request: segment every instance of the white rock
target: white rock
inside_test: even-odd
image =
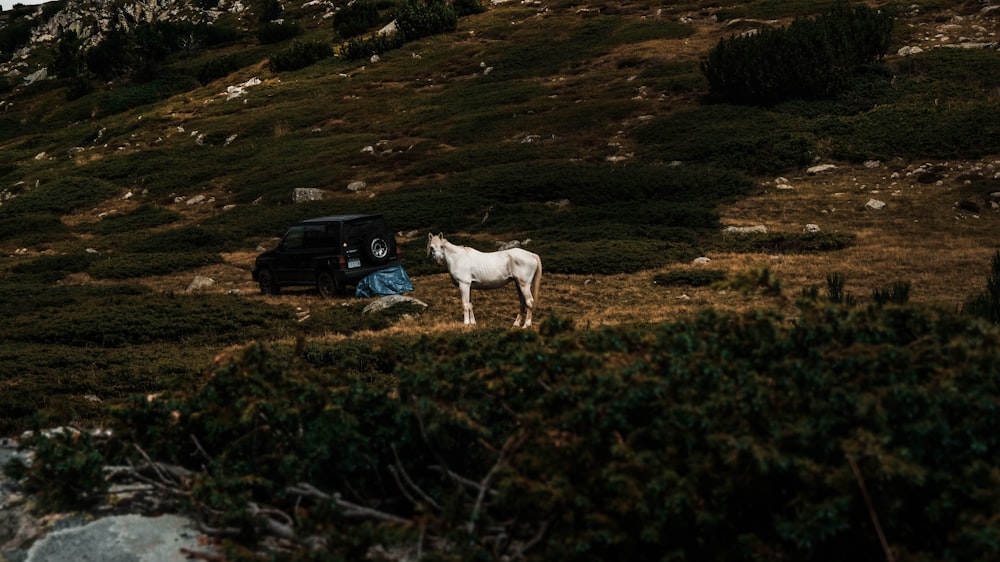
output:
[[[743,234],[760,233],[767,233],[767,229],[765,225],[756,225],[752,226],[729,226],[724,229],[724,232],[731,233]]]
[[[836,166],[832,164],[822,164],[820,165],[813,166],[807,169],[807,173],[811,175],[831,170],[836,168]]]
[[[874,199],[870,199],[865,206],[867,209],[878,210],[882,210],[887,204],[879,200]]]

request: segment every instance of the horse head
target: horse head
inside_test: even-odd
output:
[[[428,233],[427,252],[428,257],[436,263],[442,266],[445,262],[445,256],[443,248],[443,245],[447,242],[442,233],[435,235]]]

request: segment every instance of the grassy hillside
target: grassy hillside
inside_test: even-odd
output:
[[[113,440],[67,437],[25,480],[46,507],[87,506],[106,484],[100,463],[124,465],[136,449],[189,471],[176,504],[233,533],[232,559],[251,559],[250,549],[274,547],[261,522],[288,524],[301,544],[321,537],[331,556],[360,560],[376,545],[411,543],[435,559],[607,560],[612,559],[836,559],[877,557],[879,543],[868,521],[881,513],[899,560],[978,560],[996,552],[995,340],[997,327],[971,316],[972,300],[996,288],[1000,191],[999,10],[977,1],[891,0],[866,3],[895,17],[885,57],[860,67],[831,95],[756,105],[720,101],[700,67],[720,39],[790,25],[838,6],[835,1],[649,2],[554,1],[464,5],[456,27],[386,49],[366,41],[404,4],[385,1],[354,42],[336,27],[335,4],[257,2],[243,13],[225,12],[209,28],[152,26],[105,43],[90,62],[72,36],[21,51],[27,32],[77,5],[67,1],[14,10],[0,16],[0,64],[10,71],[0,101],[0,436],[60,424],[115,427]],[[417,297],[429,305],[365,315],[366,299],[323,300],[308,288],[261,296],[249,277],[253,259],[297,219],[342,212],[384,213],[398,234]],[[462,330],[459,296],[446,275],[424,257],[429,231],[486,250],[515,239],[542,256],[545,270],[535,331],[508,332],[518,302],[512,288],[475,294],[478,331]],[[345,522],[343,496],[390,515],[391,524]],[[295,188],[324,189],[322,201],[293,204]],[[26,73],[43,66],[54,76],[25,85]],[[866,505],[856,492],[866,479],[876,500]],[[187,290],[196,275],[213,279],[210,288]],[[760,225],[767,231],[741,235],[725,228]],[[287,559],[321,558],[301,547]],[[340,495],[321,498],[302,481]],[[184,4],[199,14],[210,2]]]
[[[973,2],[947,7],[933,3],[877,3],[897,16],[888,57],[856,77],[850,87],[831,100],[793,101],[766,108],[712,102],[699,63],[720,38],[817,14],[834,3],[755,2],[728,7],[691,3],[591,5],[573,3],[499,4],[460,18],[456,30],[413,41],[373,58],[327,57],[296,71],[275,71],[269,61],[308,43],[345,44],[316,8],[286,7],[280,15],[302,33],[283,42],[262,44],[256,14],[217,24],[235,30],[226,40],[164,57],[151,76],[92,80],[82,94],[76,79],[58,77],[7,90],[0,120],[0,246],[6,342],[3,361],[30,376],[6,376],[4,432],[20,430],[29,412],[52,413],[57,421],[96,411],[84,396],[115,400],[130,391],[152,390],[209,359],[221,345],[377,329],[393,322],[362,319],[357,307],[317,301],[309,291],[269,299],[256,295],[248,274],[253,255],[297,219],[335,212],[381,212],[397,228],[419,296],[432,305],[427,314],[448,326],[457,308],[456,296],[423,256],[424,233],[444,231],[455,241],[488,249],[497,241],[524,240],[545,259],[547,313],[583,315],[587,323],[654,321],[703,306],[747,308],[753,301],[709,288],[655,293],[650,277],[708,254],[731,276],[760,266],[776,268],[795,288],[821,284],[826,274],[861,272],[861,293],[912,279],[917,300],[954,306],[981,289],[996,216],[988,195],[998,189],[990,156],[1000,152],[997,52],[990,48],[930,48],[992,33],[996,16]],[[928,269],[880,267],[863,274],[873,226],[858,202],[839,215],[821,198],[879,192],[863,175],[879,174],[896,200],[965,202],[957,212],[976,215],[974,230],[955,233],[949,207],[932,219],[916,207],[893,210],[891,220],[943,242],[918,254],[894,247],[885,250],[910,256]],[[490,323],[504,324],[511,294],[478,296]],[[748,237],[726,235],[721,226],[741,220],[770,223],[772,233]],[[292,205],[292,190],[304,187],[325,189],[324,201]],[[962,278],[956,294],[938,295],[939,268]],[[187,295],[187,283],[198,273],[217,280],[211,290]],[[774,176],[789,175],[798,188],[775,202]],[[812,235],[800,232],[820,208],[830,227]],[[819,178],[803,171],[816,162],[837,162],[840,168]],[[939,189],[931,179],[908,180],[914,166],[927,162]],[[924,45],[926,52],[906,57],[894,55],[901,46]],[[312,324],[296,324],[295,308],[312,308]],[[207,68],[232,69],[202,84]],[[54,2],[32,17],[42,18],[64,5]],[[360,194],[345,190],[353,180],[368,184]],[[949,256],[960,256],[967,271],[959,272]],[[33,55],[53,57],[53,43]],[[110,389],[101,381],[121,369]],[[946,24],[953,38],[933,33]]]

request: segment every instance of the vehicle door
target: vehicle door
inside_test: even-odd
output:
[[[289,228],[278,248],[274,271],[276,278],[280,284],[300,284],[309,282],[313,272],[309,269],[310,263],[310,252],[305,246],[305,226],[294,226]]]

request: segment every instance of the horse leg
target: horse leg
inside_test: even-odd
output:
[[[531,290],[531,286],[529,280],[517,280],[519,295],[521,298],[521,311],[524,316],[524,321],[523,328],[527,328],[531,326],[532,322],[532,312],[534,303],[534,299]],[[520,313],[515,323],[515,327],[521,318]]]
[[[471,302],[471,284],[465,283],[461,283],[459,287],[462,302],[464,317],[464,325],[475,325],[476,323],[474,316],[472,303]]]
[[[521,322],[524,315],[525,314],[526,304],[523,290],[522,290],[519,282],[515,284],[518,293],[519,301],[520,305],[519,312],[516,317],[513,324],[514,328],[520,327]]]

